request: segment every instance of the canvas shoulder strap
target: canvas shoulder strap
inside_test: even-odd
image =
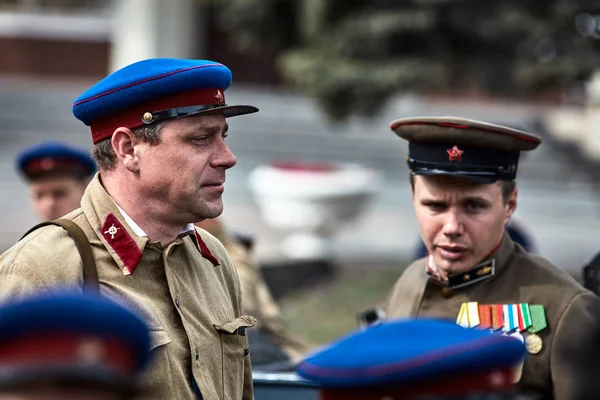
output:
[[[99,294],[99,282],[97,269],[91,246],[87,237],[81,228],[77,224],[70,220],[64,219],[55,219],[57,220],[43,222],[33,227],[23,235],[22,239],[32,232],[42,227],[52,225],[60,226],[67,231],[74,241],[83,263],[83,290],[88,293]]]

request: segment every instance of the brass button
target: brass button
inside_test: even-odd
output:
[[[452,297],[453,297],[454,293],[453,293],[452,289],[448,288],[443,288],[441,292],[441,294],[444,298],[448,299]]]
[[[148,112],[145,112],[142,117],[142,120],[147,123],[149,123],[153,120],[153,116],[152,113]]]

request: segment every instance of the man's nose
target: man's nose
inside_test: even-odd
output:
[[[37,200],[37,206],[39,211],[45,219],[52,219],[52,215],[54,214],[54,210],[56,203],[55,199],[51,196],[43,196]]]
[[[464,233],[464,228],[461,216],[459,211],[453,210],[449,210],[446,215],[445,224],[444,222],[443,231],[444,235],[450,238],[459,237]]]
[[[231,168],[237,164],[237,159],[235,155],[224,141],[220,145],[218,153],[213,159],[212,163],[214,167],[223,167],[227,169]]]

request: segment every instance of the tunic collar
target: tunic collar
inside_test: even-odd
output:
[[[442,280],[433,261],[433,257],[429,254],[426,264],[427,268],[426,272],[430,279],[442,286],[446,289],[453,290],[469,286],[488,279],[499,273],[506,265],[514,249],[514,243],[506,231],[501,241],[495,250],[487,257],[483,261],[467,271],[449,276],[447,281]]]
[[[96,173],[93,179],[86,189],[81,202],[82,209],[85,215],[97,236],[109,253],[124,275],[130,275],[134,273],[142,258],[143,252],[149,240],[144,231],[116,204],[102,185],[100,179],[100,174]],[[183,240],[191,240],[202,256],[215,265],[219,265],[218,261],[212,254],[193,224],[188,224],[182,231],[179,236]]]

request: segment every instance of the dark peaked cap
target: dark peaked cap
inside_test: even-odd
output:
[[[520,151],[534,150],[542,141],[538,136],[520,130],[469,119],[453,117],[415,117],[396,120],[391,123],[391,128],[398,136],[409,141],[409,155],[407,160],[410,170],[417,175],[448,175],[467,179],[480,183],[493,183],[499,180],[513,180],[516,176]]]

